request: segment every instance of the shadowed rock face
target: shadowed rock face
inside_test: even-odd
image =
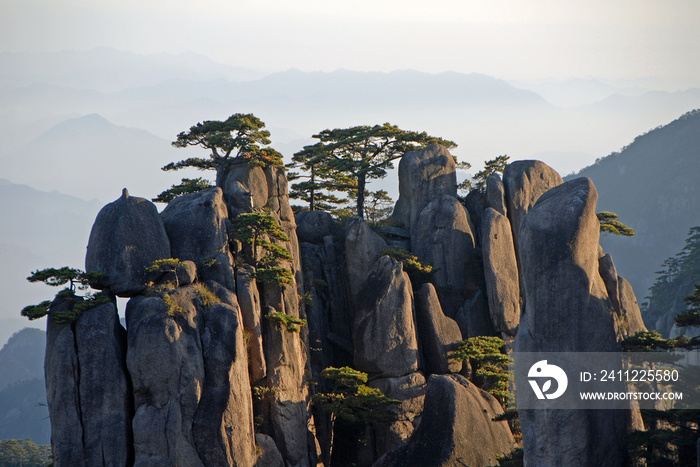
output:
[[[489,207],[485,212],[482,224],[482,252],[485,278],[491,319],[495,329],[502,334],[504,338],[511,337],[516,334],[520,319],[520,291],[518,270],[510,224],[506,216]]]
[[[349,289],[351,302],[356,303],[357,297],[371,269],[387,247],[387,245],[381,237],[372,231],[368,225],[360,217],[353,217],[347,221],[345,243],[348,287]]]
[[[455,163],[453,157],[445,147],[437,144],[433,144],[421,150],[407,153],[401,159],[399,163],[399,197],[392,217],[398,222],[404,224],[405,228],[410,229],[425,206],[433,200],[444,195],[457,196]]]
[[[566,183],[550,190],[543,195],[523,219],[520,230],[520,259],[525,295],[525,310],[515,342],[515,352],[559,352],[618,351],[613,310],[599,272],[598,254],[599,224],[595,212],[597,193],[590,179],[580,178]],[[589,465],[612,466],[622,465],[625,447],[624,440],[626,423],[624,411],[609,410],[560,410],[520,410],[520,418],[523,434],[525,463],[531,465]]]
[[[135,458],[136,466],[165,465],[253,465],[255,457],[252,404],[240,313],[232,295],[217,290],[215,283],[210,283],[216,293],[230,301],[203,306],[193,286],[179,288],[169,293],[177,309],[170,309],[161,297],[138,297],[130,300],[127,309],[129,351],[127,361],[134,388],[136,412],[133,419]]]
[[[85,267],[88,272],[99,271],[108,275],[102,286],[118,296],[125,297],[132,296],[144,290],[144,272],[155,260],[171,257],[170,244],[162,221],[154,204],[143,198],[130,197],[125,188],[121,198],[105,206],[98,214],[91,231],[87,249]]]
[[[215,280],[230,289],[235,290],[234,279],[231,271],[232,265],[228,244],[229,225],[228,212],[221,188],[213,187],[194,193],[184,195],[176,198],[168,204],[161,214],[170,243],[172,257],[182,260],[190,260],[198,264],[203,280]],[[204,267],[204,264],[212,260],[223,263],[218,268]]]
[[[355,315],[353,336],[354,344],[354,362],[356,368],[375,376],[401,376],[418,371],[418,345],[414,321],[413,298],[411,283],[400,262],[383,255],[371,270],[359,296],[360,303]]]
[[[449,354],[463,338],[458,325],[454,320],[444,315],[434,286],[427,282],[415,294],[418,333],[422,341],[423,354],[428,373],[458,373],[462,367],[462,362],[448,358]]]
[[[435,284],[446,315],[453,316],[466,299],[473,294],[483,272],[476,268],[476,260],[475,239],[467,211],[455,197],[446,195],[435,199],[425,206],[411,226],[411,251],[423,261],[433,266]]]
[[[429,378],[424,410],[421,422],[408,443],[389,452],[375,463],[375,467],[406,465],[431,467],[464,465],[473,466],[491,466],[497,464],[497,457],[509,453],[515,443],[506,421],[496,422],[491,420],[503,411],[499,403],[491,395],[481,390],[459,375],[434,375]]]
[[[53,429],[52,436],[52,448],[55,466],[127,466],[133,462],[132,431],[133,399],[125,364],[126,352],[125,332],[119,321],[115,306],[109,303],[83,312],[75,323],[63,325],[48,320],[47,351],[45,365],[48,405]]]

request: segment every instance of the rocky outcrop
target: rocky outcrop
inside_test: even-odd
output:
[[[524,216],[535,204],[540,197],[550,189],[563,183],[561,176],[552,168],[537,160],[523,160],[508,164],[504,170],[503,179],[507,209],[507,214],[511,224],[516,251],[518,250],[520,225]]]
[[[493,173],[488,176],[486,184],[486,202],[487,206],[493,209],[502,215],[506,217],[507,209],[505,199],[505,188],[500,176],[498,173]]]
[[[238,300],[240,307],[244,329],[246,334],[246,344],[248,360],[250,380],[255,383],[265,377],[266,373],[266,365],[264,356],[262,332],[262,313],[259,293],[254,276],[255,270],[252,266],[246,265],[240,265],[236,272],[236,288]]]
[[[144,198],[130,197],[128,191],[124,188],[121,198],[105,206],[98,214],[92,228],[86,254],[85,267],[88,272],[98,271],[106,274],[106,280],[100,285],[118,296],[127,297],[134,295],[144,290],[144,270],[156,260],[171,257],[170,244],[162,221],[154,204]]]
[[[273,166],[266,166],[265,171],[268,191],[267,196],[267,201],[265,205],[278,219],[281,228],[290,239],[290,242],[285,242],[284,246],[289,250],[293,257],[292,266],[292,271],[295,275],[297,283],[301,285],[301,260],[299,247],[299,243],[296,230],[297,226],[295,220],[294,214],[289,201],[287,178],[283,167]]]
[[[634,292],[631,286],[627,280],[617,275],[617,271],[610,253],[599,257],[599,273],[605,285],[609,300],[616,314],[615,316],[617,325],[619,340],[633,335],[638,332],[647,330],[642,318],[641,312]]]
[[[429,377],[422,420],[408,443],[389,452],[375,463],[375,467],[410,465],[430,467],[465,465],[478,467],[497,465],[497,457],[509,453],[515,443],[506,421],[495,422],[492,419],[503,411],[500,405],[492,396],[476,387],[460,375],[433,375]]]
[[[296,229],[299,242],[304,242],[314,244],[318,244],[323,243],[325,237],[342,234],[337,225],[329,213],[322,211],[301,211],[296,214],[295,218],[297,227]]]
[[[48,323],[47,348],[45,367],[48,403],[52,426],[56,428],[70,427],[70,429],[54,429],[52,433],[52,449],[55,466],[127,466],[133,462],[131,418],[133,413],[133,399],[125,364],[126,352],[125,332],[120,323],[114,304],[108,303],[83,312],[73,324],[56,324],[51,318]],[[73,303],[55,303],[56,311]]]
[[[525,296],[525,310],[515,342],[515,352],[612,352],[618,350],[613,310],[608,299],[607,291],[599,273],[598,250],[600,227],[595,212],[597,193],[590,179],[583,178],[573,180],[548,191],[523,218],[520,230],[520,256]],[[623,464],[626,417],[624,411],[606,410],[529,410],[519,410],[523,435],[524,461],[530,465],[585,465],[616,466]]]
[[[453,318],[458,325],[464,339],[479,336],[488,336],[495,335],[495,331],[491,322],[486,298],[481,289],[477,289],[473,296],[465,301],[463,305],[458,309]]]
[[[418,332],[422,342],[423,353],[427,373],[458,373],[462,367],[462,362],[449,359],[449,354],[463,338],[458,325],[454,320],[444,315],[434,286],[427,282],[416,292],[415,297]]]
[[[232,295],[217,291],[212,282],[212,288],[233,303],[210,301],[194,286],[180,288],[159,297],[137,297],[130,300],[127,309],[129,350],[127,362],[134,389],[136,410],[133,420],[135,454],[135,465],[252,465],[256,459],[253,432],[252,406],[243,332],[238,309]]]
[[[367,384],[371,387],[379,389],[384,394],[401,402],[397,405],[391,408],[396,417],[395,421],[389,425],[376,423],[373,426],[375,453],[376,457],[380,457],[385,453],[404,444],[414,432],[420,421],[424,406],[424,400],[427,387],[425,377],[420,373],[413,373],[404,376],[392,378],[377,378],[372,380]]]
[[[502,334],[504,338],[512,337],[516,334],[520,319],[520,289],[517,263],[510,224],[506,216],[489,207],[485,212],[482,227],[482,255],[491,320],[496,331]]]
[[[274,441],[270,436],[261,433],[255,435],[256,444],[261,452],[260,456],[256,462],[254,467],[280,467],[284,466],[284,461]]]
[[[356,303],[357,296],[367,277],[368,271],[370,271],[376,262],[382,255],[387,246],[383,239],[371,230],[364,220],[358,217],[353,217],[347,221],[346,227],[345,246],[348,287],[350,294],[350,298],[351,302]]]
[[[440,145],[434,144],[420,150],[406,153],[399,162],[399,197],[393,215],[396,222],[403,224],[405,228],[410,229],[420,213],[429,202],[444,195],[456,197],[456,171],[454,159],[447,149]]]
[[[443,308],[448,316],[453,316],[465,299],[474,294],[478,277],[482,273],[477,266],[474,234],[467,211],[459,201],[452,196],[441,196],[426,205],[411,225],[411,251],[424,262],[433,266],[434,271],[433,276]]]
[[[306,355],[299,332],[290,332],[283,323],[266,318],[264,322],[264,339],[267,370],[266,387],[272,388],[267,413],[273,437],[287,465],[303,467],[310,465],[308,418],[308,391],[305,378],[306,362]],[[266,315],[277,310],[267,307]]]
[[[359,305],[355,314],[353,338],[354,342],[354,363],[356,369],[366,372],[371,376],[394,377],[402,376],[418,371],[419,352],[414,321],[413,296],[410,280],[404,271],[401,263],[387,256],[382,256],[373,267],[359,295]]]
[[[638,332],[647,331],[635,294],[630,283],[625,278],[618,276],[618,282],[620,302],[621,308],[623,312],[623,318],[619,326],[623,338],[632,336]]]
[[[263,169],[259,167],[252,167],[248,164],[244,162],[232,166],[226,174],[224,182],[217,186],[222,186],[228,205],[229,211],[233,214],[237,214],[243,212],[249,212],[255,209],[261,209],[267,204],[268,198],[268,189],[267,178]]]
[[[176,198],[170,202],[161,214],[165,228],[170,241],[171,257],[183,260],[190,260],[198,264],[202,280],[215,280],[230,289],[235,291],[235,283],[232,270],[232,259],[230,255],[228,246],[230,225],[227,208],[223,198],[223,191],[217,187],[212,187],[196,193],[187,194]],[[223,261],[222,267],[216,268],[211,267],[213,262]]]

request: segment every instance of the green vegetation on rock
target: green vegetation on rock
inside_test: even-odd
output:
[[[186,194],[195,193],[212,186],[209,181],[200,177],[193,179],[183,178],[179,184],[173,185],[168,189],[160,193],[157,197],[152,199],[153,202],[168,203],[178,197]]]

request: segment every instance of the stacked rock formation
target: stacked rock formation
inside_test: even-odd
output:
[[[449,357],[460,340],[476,336],[500,336],[513,351],[606,351],[618,349],[619,339],[645,329],[633,291],[598,244],[595,189],[587,178],[564,183],[556,172],[539,161],[518,161],[507,166],[502,180],[496,173],[488,178],[485,193],[472,192],[464,203],[457,197],[455,163],[447,149],[434,145],[403,156],[399,165],[400,196],[394,212],[395,226],[376,229],[356,217],[341,225],[326,212],[301,212],[294,216],[288,199],[286,178],[281,168],[237,165],[219,179],[219,186],[174,199],[160,214],[151,202],[124,194],[100,212],[93,227],[86,257],[86,270],[105,272],[104,290],[110,295],[130,298],[126,310],[127,330],[121,327],[114,302],[89,310],[65,326],[49,320],[46,371],[55,465],[330,466],[330,460],[361,465],[492,466],[516,445],[507,422],[492,420],[504,411],[497,400],[470,382],[470,366]],[[525,462],[530,465],[612,465],[620,459],[627,414],[614,412],[535,413],[521,410]],[[368,374],[368,385],[399,401],[393,409],[396,421],[354,431],[352,440],[340,439],[329,414],[311,402],[311,393],[331,390],[320,372],[330,366],[351,366]],[[281,264],[292,272],[290,284],[260,281],[250,256],[256,254],[235,237],[231,224],[240,214],[266,209],[273,216],[290,241],[273,240],[290,251],[292,259]],[[431,279],[424,283],[408,275],[402,262],[387,255],[399,245],[435,268]],[[145,275],[145,269],[156,261],[177,258],[171,271]],[[307,320],[299,332],[268,315]]]

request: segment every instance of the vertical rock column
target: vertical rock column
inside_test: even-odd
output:
[[[607,292],[599,273],[598,255],[599,223],[595,213],[597,193],[590,179],[582,178],[565,183],[546,192],[522,219],[519,250],[526,308],[515,342],[515,352],[610,352],[618,350],[613,310],[608,299]],[[624,455],[626,424],[624,411],[605,410],[519,410],[523,435],[524,457],[526,465],[580,465],[615,466],[622,465]]]
[[[133,462],[131,418],[133,413],[133,399],[125,364],[126,352],[125,332],[120,323],[114,304],[109,303],[83,312],[73,324],[57,324],[50,318],[48,322],[47,343],[45,366],[48,402],[52,428],[52,448],[55,466],[127,466]]]

